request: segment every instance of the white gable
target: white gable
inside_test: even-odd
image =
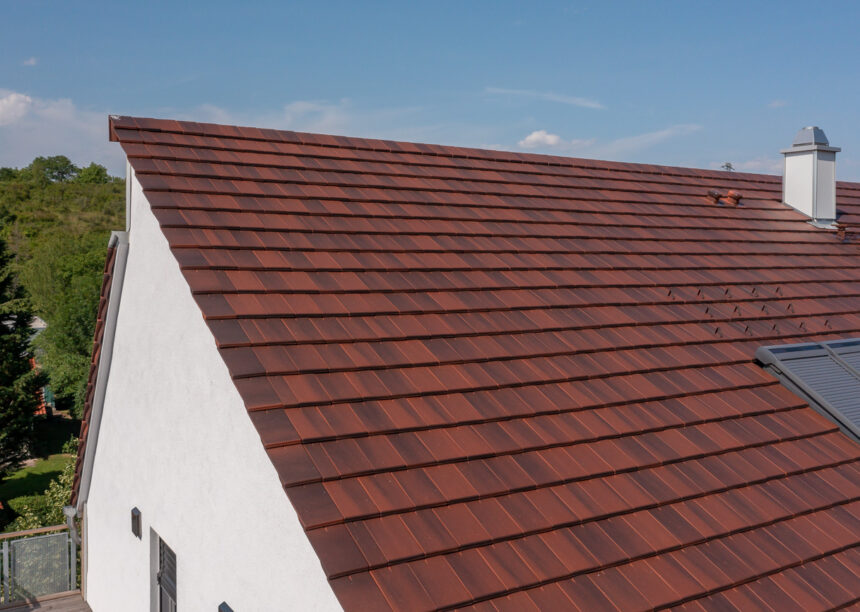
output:
[[[129,252],[116,329],[114,349],[85,515],[86,542],[86,598],[95,612],[149,612],[151,597],[151,538],[153,529],[177,554],[178,609],[215,611],[223,600],[236,611],[309,610],[341,609],[284,491],[208,329],[136,179],[131,176]],[[130,513],[134,506],[142,512],[142,540],[132,535]]]

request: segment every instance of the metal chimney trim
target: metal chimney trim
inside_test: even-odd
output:
[[[816,126],[808,126],[801,129],[796,135],[791,147],[780,152],[784,155],[783,191],[783,202],[810,217],[814,224],[827,227],[835,220],[837,214],[836,205],[836,162],[835,157],[841,148],[831,146],[823,130]]]
[[[822,129],[817,126],[807,126],[798,131],[790,148],[781,150],[781,153],[788,154],[816,150],[821,151],[838,152],[842,149],[838,147],[831,147],[828,139]]]
[[[817,144],[829,146],[829,142],[823,131],[817,126],[808,126],[799,130],[791,146],[795,146]]]

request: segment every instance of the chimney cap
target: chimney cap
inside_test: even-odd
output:
[[[791,146],[820,145],[829,146],[829,142],[823,130],[816,126],[808,126],[801,129],[797,134]]]
[[[808,126],[801,129],[797,134],[790,148],[781,150],[781,153],[788,155],[793,155],[811,151],[834,152],[838,152],[842,150],[837,147],[831,147],[827,138],[822,129],[816,126]]]

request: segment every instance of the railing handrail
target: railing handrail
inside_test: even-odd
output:
[[[8,539],[27,536],[60,531],[69,529],[67,525],[54,525],[56,526],[43,527],[20,531],[4,533],[0,533],[0,540]]]

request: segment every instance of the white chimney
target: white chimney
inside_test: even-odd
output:
[[[784,154],[784,167],[783,196],[784,202],[810,217],[818,224],[830,224],[836,219],[836,198],[835,157],[840,148],[830,146],[827,138],[820,128],[812,126],[801,129],[796,136],[791,148],[780,151]]]

